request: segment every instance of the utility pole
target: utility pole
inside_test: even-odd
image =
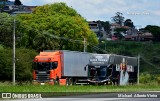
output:
[[[139,72],[140,60],[140,54],[138,54],[138,65],[137,78],[137,83],[139,86]]]
[[[137,31],[138,37],[138,41],[140,41],[140,36],[139,33],[140,35],[140,30],[141,26],[140,25],[136,25],[138,32]]]
[[[86,39],[84,37],[84,52],[86,52]]]
[[[106,41],[101,41],[102,45],[103,45],[104,42],[104,50],[106,50]]]
[[[106,50],[106,41],[104,41],[105,43],[105,52]]]
[[[15,22],[16,22],[14,17],[13,28],[13,55],[12,59],[13,67],[12,73],[13,85],[15,85]]]

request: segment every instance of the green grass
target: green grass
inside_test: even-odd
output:
[[[19,86],[21,85],[12,86],[11,84],[6,85],[6,83],[4,86],[4,83],[0,83],[0,92],[131,92],[148,91],[160,91],[160,87],[159,87],[160,85],[156,84],[146,85],[138,85],[122,86],[117,86],[107,85],[99,86],[83,85],[66,86],[52,85],[30,85],[32,84],[23,85]]]

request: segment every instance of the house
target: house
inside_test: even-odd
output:
[[[26,14],[31,13],[33,12],[33,10],[38,6],[33,6],[19,5],[20,6],[14,5],[14,1],[10,1],[6,0],[7,1],[0,1],[0,6],[1,4],[0,8],[1,6],[0,12],[4,12],[8,13],[12,15],[21,14],[28,13]]]
[[[24,10],[31,11],[32,11],[38,6],[23,6],[24,8]]]
[[[38,6],[26,6],[22,5],[18,6],[14,5],[6,5],[2,8],[2,12],[4,12],[8,13],[12,15],[21,14],[27,14],[32,13],[32,11]]]
[[[148,41],[153,40],[153,36],[152,33],[146,32],[139,32],[136,34],[130,35],[126,35],[125,38],[126,41],[132,41],[130,40],[135,41]]]
[[[17,10],[17,6],[16,8],[15,5],[6,5],[2,8],[2,12],[10,13],[14,11],[15,10]]]
[[[137,35],[133,35],[129,34],[125,36],[124,35],[124,39],[127,41],[137,40]]]
[[[10,1],[6,0],[7,1],[0,1],[0,12],[2,12],[3,7],[6,5],[14,5],[14,1]],[[7,7],[10,8],[12,7]]]
[[[99,31],[98,23],[94,21],[88,21],[88,22],[90,29],[96,33]]]
[[[138,33],[138,39],[141,41],[148,41],[153,40],[153,36],[152,33],[146,32],[144,33]]]
[[[116,33],[115,29],[120,28],[122,27],[120,25],[116,23],[112,23],[110,27],[111,33],[111,35],[115,35],[113,34]]]
[[[112,36],[112,40],[115,41],[120,39],[116,36],[114,35],[113,35]]]
[[[19,6],[18,10],[16,10],[11,13],[12,15],[21,14],[29,14],[33,12],[33,10],[38,6],[27,6],[21,5],[23,6]]]
[[[100,39],[106,39],[107,38],[106,33],[106,31],[105,31],[103,26],[101,25],[100,21],[88,21],[88,24],[91,30],[96,33],[96,34],[99,40]]]

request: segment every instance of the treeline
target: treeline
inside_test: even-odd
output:
[[[29,49],[17,48],[16,51],[16,59],[15,57],[16,64],[15,69],[16,73],[15,77],[16,75],[16,80],[19,81],[31,81],[32,79],[32,66],[33,60],[35,56],[35,55],[39,54],[34,50]],[[8,48],[7,49],[1,48],[0,49],[0,80],[3,81],[7,80],[10,81],[12,80],[12,69],[13,71],[12,66],[13,68],[12,63],[12,49]]]

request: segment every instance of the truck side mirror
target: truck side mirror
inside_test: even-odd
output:
[[[84,68],[85,72],[86,71],[88,66],[87,64]]]
[[[32,63],[32,69],[35,69],[35,63]]]

